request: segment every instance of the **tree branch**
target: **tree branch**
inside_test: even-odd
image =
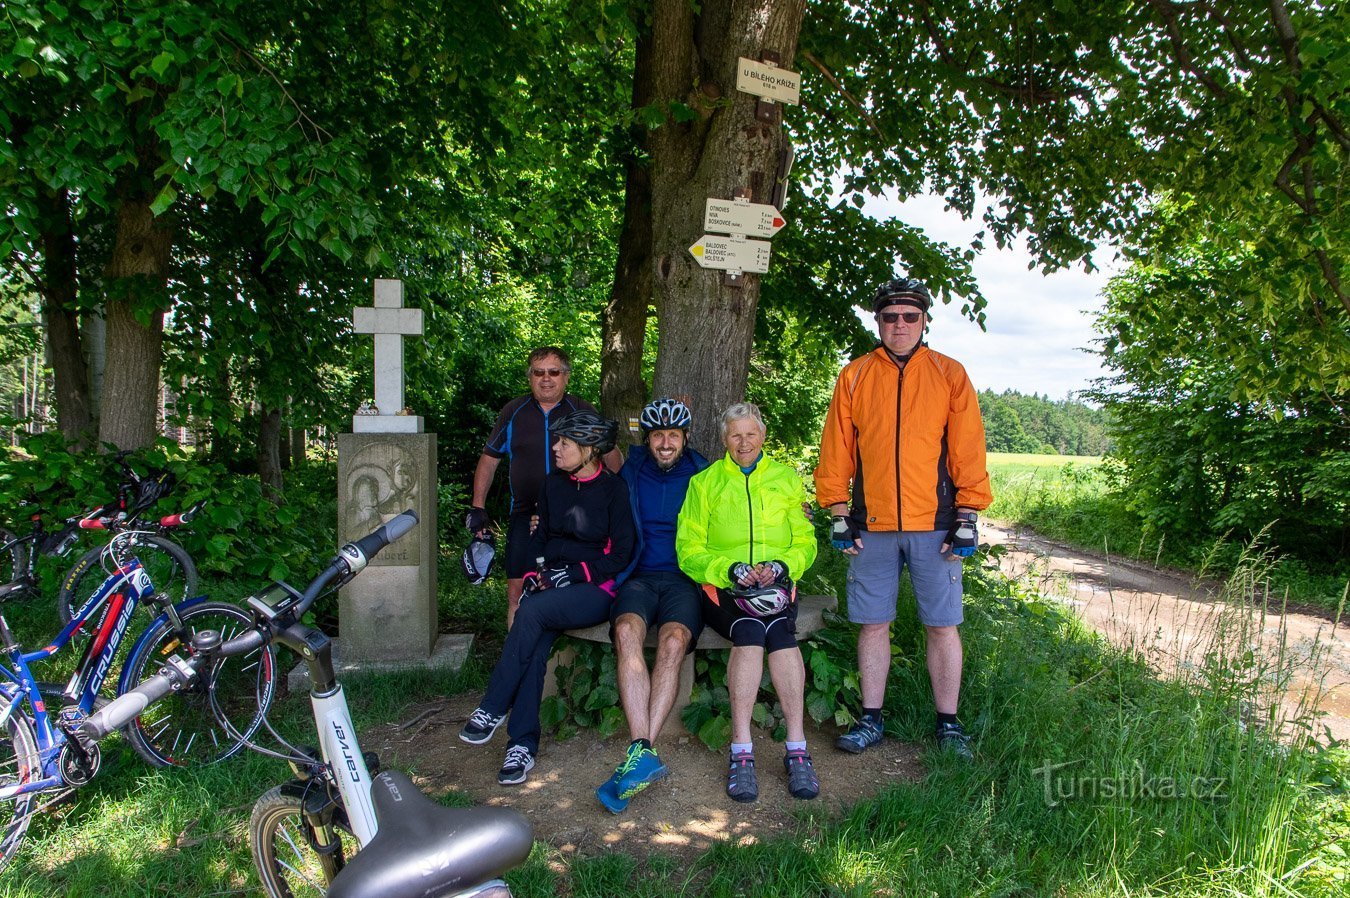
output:
[[[12,250],[9,254],[11,264],[22,270],[37,292],[43,296],[46,292],[42,279],[23,255],[16,250]]]
[[[1040,103],[1050,103],[1073,97],[1085,98],[1091,96],[1087,89],[1051,90],[1032,85],[1019,85],[972,73],[969,64],[971,60],[958,61],[932,18],[930,0],[918,0],[924,27],[942,62],[952,68],[966,73],[979,85],[1022,101]]]
[[[1350,297],[1343,288],[1336,268],[1327,251],[1319,249],[1314,252],[1325,279],[1332,292],[1337,296],[1345,310],[1350,314]]]
[[[1201,5],[1220,25],[1220,29],[1224,34],[1233,50],[1236,58],[1240,64],[1249,69],[1255,68],[1253,60],[1246,48],[1238,39],[1237,30],[1230,16],[1209,2],[1205,2]]]
[[[1229,90],[1195,64],[1194,58],[1186,47],[1180,30],[1179,21],[1181,8],[1167,0],[1147,0],[1148,4],[1154,8],[1163,20],[1172,46],[1174,57],[1183,70],[1194,76],[1201,84],[1218,97],[1226,99],[1229,95]]]
[[[859,100],[849,91],[844,87],[840,81],[829,68],[808,50],[802,50],[801,55],[820,71],[820,72],[850,104],[854,106],[873,132],[883,141],[887,139],[871,115]]]
[[[264,73],[273,80],[280,90],[285,98],[296,111],[300,119],[313,129],[316,137],[322,137],[332,140],[332,134],[317,124],[305,111],[288,90],[282,79],[263,62],[249,50],[238,43],[228,34],[222,34],[223,39],[254,64]]]

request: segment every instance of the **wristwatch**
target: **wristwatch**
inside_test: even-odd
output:
[[[958,511],[956,514],[956,519],[959,520],[974,523],[978,521],[978,514],[973,511]]]

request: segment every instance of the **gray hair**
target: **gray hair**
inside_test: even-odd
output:
[[[730,424],[735,421],[743,419],[752,419],[758,424],[762,433],[766,434],[767,430],[759,408],[755,404],[747,402],[742,402],[731,405],[722,413],[720,424],[720,436],[725,440]]]

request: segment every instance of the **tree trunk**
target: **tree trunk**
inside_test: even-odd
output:
[[[606,414],[619,420],[621,440],[626,443],[634,436],[628,429],[628,420],[638,415],[647,398],[642,372],[643,353],[648,312],[652,297],[651,268],[652,227],[650,170],[643,152],[647,143],[645,126],[635,125],[631,132],[633,146],[626,160],[625,209],[612,292],[603,317],[601,368],[601,405]],[[632,92],[632,107],[637,110],[651,102],[653,89],[652,42],[650,30],[640,23]]]
[[[43,237],[43,271],[41,289],[46,327],[47,349],[53,371],[57,426],[69,444],[77,450],[85,448],[92,435],[91,428],[94,419],[88,372],[82,344],[76,302],[78,283],[76,246],[68,192],[60,189],[48,195],[48,225]]]
[[[165,294],[172,242],[168,224],[155,218],[150,209],[150,197],[137,193],[127,195],[118,211],[112,255],[106,271],[108,294],[105,311],[108,354],[100,416],[99,439],[120,449],[139,449],[152,443],[156,435]],[[138,321],[134,306],[151,309],[147,322]]]
[[[653,230],[653,288],[660,329],[654,393],[665,396],[686,395],[693,398],[692,443],[703,452],[722,454],[717,422],[722,409],[743,400],[761,281],[757,274],[745,274],[739,287],[725,286],[722,271],[702,269],[687,250],[701,235],[706,198],[731,199],[739,187],[752,189],[751,202],[768,202],[774,184],[783,137],[781,125],[761,123],[755,116],[756,97],[735,91],[738,56],[758,59],[763,51],[773,51],[787,65],[794,59],[805,6],[804,0],[706,0],[696,15],[693,5],[674,2],[653,4],[654,95],[657,102],[686,104],[699,114],[692,122],[668,121],[651,134]]]
[[[306,460],[306,437],[304,428],[292,427],[290,431],[291,453],[290,451],[292,465],[297,468],[305,466]]]
[[[264,496],[276,505],[281,503],[283,489],[283,477],[280,462],[281,423],[282,417],[280,409],[271,409],[264,407],[259,409],[258,424],[257,452],[256,456],[258,473]]]

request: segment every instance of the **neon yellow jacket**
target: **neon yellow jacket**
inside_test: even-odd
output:
[[[799,580],[815,560],[817,545],[814,532],[802,509],[807,496],[800,478],[794,470],[763,455],[750,475],[744,474],[729,454],[692,478],[677,523],[676,548],[680,568],[695,581],[725,588],[731,586],[729,568],[736,562],[755,564],[778,559],[788,567],[789,576]]]

